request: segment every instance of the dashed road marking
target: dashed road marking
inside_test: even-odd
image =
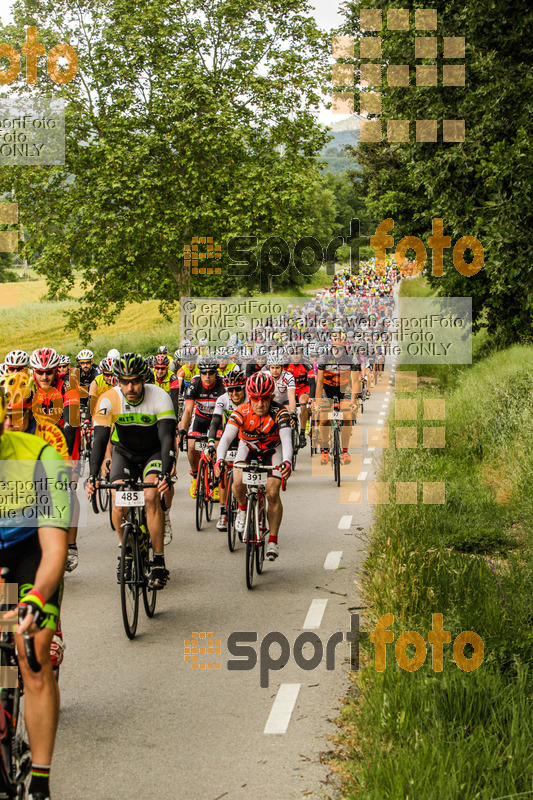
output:
[[[335,570],[339,567],[342,556],[342,551],[330,551],[327,556],[324,563],[324,569],[329,570]]]
[[[357,480],[362,481],[366,480],[368,472],[362,472],[357,476]]]
[[[282,735],[286,733],[298,696],[301,684],[281,684],[272,707],[266,724],[264,730],[264,734]]]
[[[319,629],[328,601],[327,599],[314,599],[311,603],[302,629]]]
[[[346,530],[350,528],[352,522],[353,516],[354,515],[343,515],[340,520],[338,525],[338,529],[342,530]]]

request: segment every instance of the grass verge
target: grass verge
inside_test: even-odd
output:
[[[343,798],[396,799],[474,800],[533,796],[533,761],[530,754],[533,729],[533,563],[532,556],[533,496],[530,489],[533,478],[533,347],[517,346],[495,354],[458,374],[447,390],[425,385],[414,394],[398,394],[396,400],[416,399],[416,421],[389,421],[391,447],[385,451],[380,479],[390,484],[391,504],[377,506],[368,557],[362,577],[369,629],[384,613],[394,614],[394,643],[403,631],[417,631],[424,639],[428,658],[417,671],[404,671],[396,664],[394,644],[387,644],[387,668],[378,674],[374,666],[374,644],[363,643],[365,668],[353,676],[354,692],[345,700],[333,768],[343,776]],[[451,645],[462,631],[475,631],[484,642],[484,659],[476,671],[463,671],[455,663]],[[452,642],[444,645],[444,668],[439,672],[432,669],[432,647],[428,639],[435,613],[441,613]],[[445,504],[424,502],[424,484],[445,483]],[[418,448],[397,448],[398,431],[416,427]],[[416,504],[395,504],[396,491],[410,492],[405,485],[416,483]],[[445,426],[445,447],[422,447],[436,434],[423,430]],[[434,418],[439,409],[427,403],[438,399],[445,401],[445,421]],[[414,656],[414,645],[407,645],[406,656]],[[474,652],[468,644],[463,653],[468,659]]]

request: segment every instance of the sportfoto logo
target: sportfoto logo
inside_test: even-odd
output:
[[[360,73],[359,80],[360,86],[371,91],[359,92],[360,114],[376,116],[381,115],[381,92],[383,69],[382,60],[382,36],[371,35],[381,32],[383,24],[381,9],[365,9],[360,11],[360,29],[370,35],[362,35],[359,40]],[[333,57],[344,62],[333,66],[333,99],[332,110],[334,114],[354,114],[354,91],[356,84],[354,65],[345,62],[355,59],[354,36],[333,37]],[[417,61],[437,61],[439,41],[436,35],[414,37],[414,45],[406,43]],[[443,87],[465,87],[465,65],[460,63],[447,63],[442,65],[440,74]],[[388,64],[386,72],[386,80],[389,87],[410,89],[410,64]],[[465,37],[442,37],[442,54],[445,61],[460,61],[465,59]],[[465,141],[465,119],[442,119],[442,142],[456,143]],[[438,87],[439,64],[416,63],[416,87]],[[391,142],[410,142],[411,120],[388,120],[387,127],[387,139]],[[438,142],[438,119],[416,119],[416,142]],[[387,13],[387,30],[410,32],[410,9],[389,9]],[[362,119],[360,130],[360,142],[379,142],[383,139],[382,122],[378,119]],[[437,9],[415,9],[414,26],[416,31],[437,31]],[[347,92],[346,88],[352,88],[352,92]]]
[[[191,275],[221,274],[221,269],[219,266],[213,267],[199,266],[200,262],[205,260],[221,258],[221,246],[213,243],[213,237],[193,237],[191,245],[184,245],[184,264],[185,268],[191,268]],[[205,245],[205,252],[200,246]]]
[[[326,670],[333,671],[336,665],[336,646],[343,642],[350,642],[350,666],[353,671],[358,671],[360,642],[369,638],[374,645],[376,671],[383,672],[386,667],[386,644],[394,642],[394,633],[388,629],[394,622],[394,614],[386,614],[379,619],[374,630],[368,632],[360,631],[359,614],[351,614],[351,631],[334,633],[324,645],[318,634],[306,630],[296,637],[292,646],[292,656],[297,666],[306,671],[313,671],[325,660]],[[253,631],[231,632],[227,640],[227,648],[230,655],[236,657],[227,661],[227,670],[232,671],[250,671],[259,666],[261,688],[269,688],[270,672],[282,670],[289,662],[291,655],[291,644],[285,635],[278,631],[270,632],[260,641],[259,652],[252,645],[258,642],[258,633]],[[221,654],[221,640],[215,640],[212,632],[194,632],[191,640],[184,640],[184,659],[193,669],[210,670],[221,670],[221,663],[206,661],[205,656],[209,654]],[[426,662],[427,648],[424,638],[416,631],[406,631],[397,638],[394,651],[396,662],[401,669],[412,672],[418,670]],[[453,645],[453,658],[458,668],[464,671],[475,671],[484,659],[484,646],[481,637],[473,631],[463,631],[455,639]],[[432,628],[427,634],[427,639],[432,647],[432,667],[435,672],[443,671],[443,645],[451,642],[451,632],[443,629],[443,614],[432,614]],[[408,645],[414,646],[415,652],[413,656],[406,655]],[[465,657],[464,650],[468,644],[473,654]],[[273,656],[271,648],[279,654]],[[308,646],[306,654],[303,649]]]

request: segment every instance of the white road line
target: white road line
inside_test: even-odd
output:
[[[367,472],[362,472],[357,476],[357,480],[362,481],[366,480],[367,474]]]
[[[378,425],[384,425],[384,421],[383,419],[379,419],[378,421]]]
[[[264,730],[264,734],[282,735],[286,733],[298,696],[301,684],[281,684],[272,707],[266,724]]]
[[[363,460],[363,464],[372,464],[372,459],[370,458],[366,458]]]
[[[386,395],[390,395],[390,391],[386,391]]]
[[[353,515],[343,515],[340,520],[338,525],[338,529],[341,530],[346,530],[350,528],[352,523]]]
[[[386,416],[386,412],[385,411],[381,411],[380,414],[380,416]]]
[[[329,570],[335,570],[339,567],[342,556],[342,551],[330,551],[327,556],[324,563],[324,569]]]
[[[369,447],[367,448],[368,452],[371,452],[375,451],[375,447]]]
[[[314,599],[311,603],[302,629],[319,629],[328,601],[327,599]]]

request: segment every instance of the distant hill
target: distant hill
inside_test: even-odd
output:
[[[319,160],[327,163],[327,170],[336,173],[341,173],[348,169],[353,169],[354,163],[345,156],[344,148],[347,144],[357,146],[360,136],[360,125],[358,117],[352,116],[345,120],[340,121],[331,125],[330,133],[334,136],[319,156]]]

